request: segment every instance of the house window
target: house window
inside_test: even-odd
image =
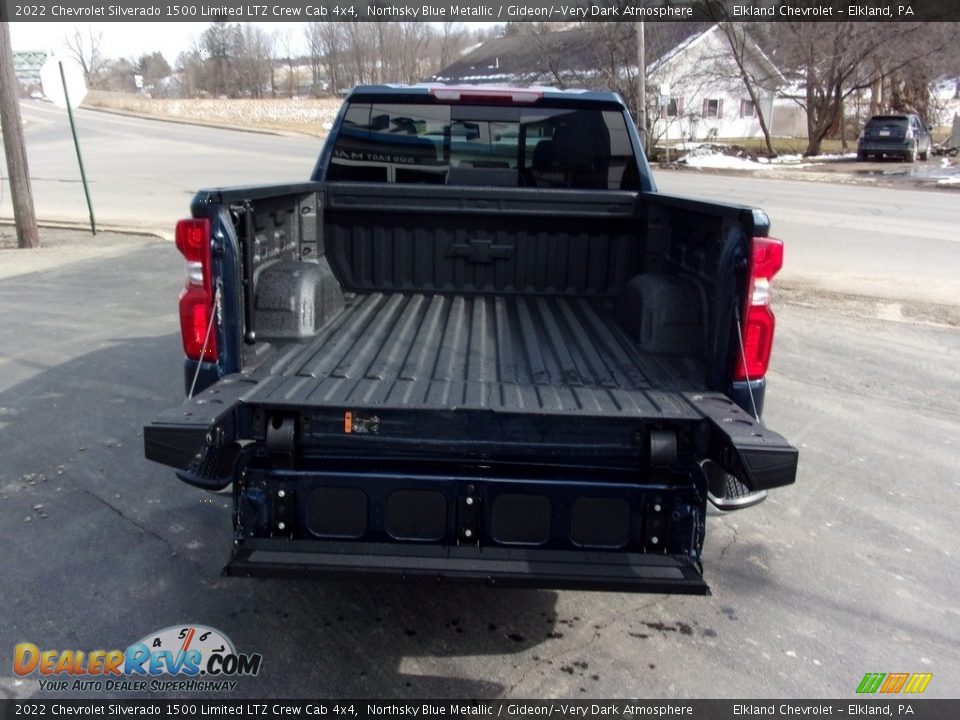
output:
[[[684,108],[683,98],[674,97],[670,97],[667,103],[661,106],[661,118],[675,118],[679,117],[683,114]]]
[[[757,115],[755,103],[749,99],[742,99],[740,105],[740,118],[753,118]]]
[[[703,103],[702,116],[706,118],[718,118],[722,117],[723,111],[723,103],[722,99],[712,99],[704,98]]]

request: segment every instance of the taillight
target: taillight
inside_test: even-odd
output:
[[[765,237],[753,237],[749,270],[748,296],[742,324],[743,352],[736,365],[734,372],[734,380],[754,380],[762,378],[766,374],[771,354],[775,324],[775,317],[770,308],[771,288],[772,279],[781,268],[783,261],[783,241]]]
[[[206,335],[214,309],[214,298],[211,265],[210,236],[210,222],[206,219],[187,219],[177,222],[175,234],[176,246],[186,260],[187,278],[185,288],[180,294],[179,309],[184,352],[190,359],[216,363],[218,356],[215,330]]]

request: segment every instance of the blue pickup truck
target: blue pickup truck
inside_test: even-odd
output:
[[[180,305],[187,399],[144,427],[146,458],[174,467],[180,480],[212,492],[232,488],[234,502],[231,574],[285,573],[465,580],[510,585],[705,594],[701,564],[708,501],[725,511],[754,505],[768,490],[795,482],[798,452],[760,422],[775,322],[770,306],[771,281],[783,262],[783,243],[769,237],[769,219],[759,210],[659,194],[628,113],[615,94],[518,88],[360,86],[347,97],[308,183],[201,190],[176,230],[176,244],[188,263]]]

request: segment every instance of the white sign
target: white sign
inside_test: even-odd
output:
[[[60,62],[58,58],[49,57],[40,70],[40,77],[44,95],[58,107],[66,109],[67,103],[60,71]],[[87,93],[87,88],[82,70],[73,61],[63,60],[63,75],[65,79],[71,108],[75,108],[80,105]]]
[[[669,104],[670,98],[670,87],[668,83],[662,83],[659,87],[659,105],[663,106]]]

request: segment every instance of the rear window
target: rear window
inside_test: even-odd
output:
[[[482,185],[592,189],[638,189],[639,176],[624,116],[617,110],[501,106],[375,103],[353,103],[348,106],[326,176],[332,181]]]
[[[868,123],[868,126],[889,125],[907,124],[908,118],[904,116],[877,116],[872,118]]]

